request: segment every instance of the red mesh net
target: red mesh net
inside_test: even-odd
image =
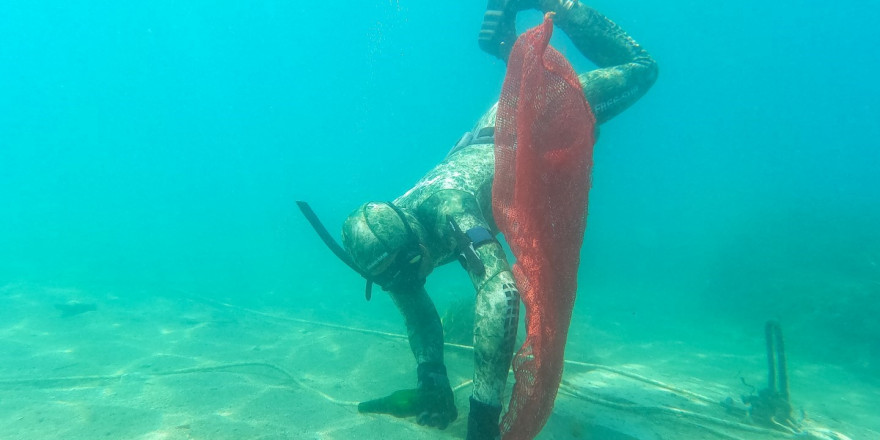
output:
[[[563,369],[564,349],[576,292],[578,266],[586,219],[595,120],[576,75],[564,56],[548,45],[552,30],[552,15],[548,14],[542,24],[528,31],[517,40],[510,56],[497,115],[495,138],[495,173],[493,191],[493,210],[496,221],[517,259],[513,271],[526,308],[527,339],[512,361],[516,381],[508,410],[500,424],[504,440],[533,439],[550,417]]]

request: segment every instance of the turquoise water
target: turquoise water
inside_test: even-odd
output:
[[[361,281],[327,251],[298,213],[293,200],[307,199],[334,232],[348,212],[364,201],[395,198],[429,169],[498,97],[505,65],[480,52],[475,42],[484,6],[481,2],[384,1],[357,7],[345,1],[315,5],[302,2],[6,2],[0,5],[0,193],[0,281],[9,302],[20,293],[70,288],[97,306],[77,319],[101,315],[111,297],[135,308],[156,298],[205,297],[245,307],[275,307],[293,316],[314,316],[336,323],[360,322],[400,332],[401,322],[387,297],[364,303]],[[880,88],[875,78],[880,62],[873,51],[880,6],[860,0],[815,5],[747,0],[733,3],[604,1],[594,5],[628,30],[659,61],[661,78],[643,100],[604,126],[598,142],[571,353],[602,357],[596,340],[623,346],[679,340],[724,351],[719,334],[748,335],[739,350],[762,354],[762,324],[777,318],[786,330],[794,370],[798,361],[842,368],[858,378],[862,392],[878,395],[880,352],[880,150]],[[428,285],[440,306],[472,293],[463,274],[451,268],[438,271]],[[554,40],[579,71],[591,68],[559,33]],[[11,306],[2,315],[13,323],[35,309]],[[614,361],[651,362],[634,349]],[[29,301],[50,304],[66,299],[36,294]],[[521,27],[537,22],[538,14],[524,14]]]

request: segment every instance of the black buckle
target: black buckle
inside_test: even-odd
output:
[[[459,260],[464,268],[469,272],[479,276],[485,275],[485,267],[476,252],[475,244],[471,237],[468,233],[464,233],[454,220],[448,216],[447,219],[449,224],[452,229],[459,253]],[[478,228],[472,228],[469,233]],[[479,228],[485,230],[486,228]]]

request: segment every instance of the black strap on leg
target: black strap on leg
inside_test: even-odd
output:
[[[459,260],[464,268],[470,273],[480,276],[485,275],[485,266],[475,251],[479,246],[495,240],[494,236],[485,228],[479,226],[469,229],[465,234],[454,220],[448,216],[447,220],[455,238],[457,247],[459,251]]]

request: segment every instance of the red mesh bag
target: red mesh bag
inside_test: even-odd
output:
[[[495,138],[495,173],[493,185],[493,210],[495,219],[516,257],[513,272],[526,309],[527,339],[512,360],[516,382],[508,409],[501,422],[503,440],[532,439],[540,432],[551,413],[563,370],[564,350],[576,293],[578,265],[586,221],[595,119],[575,73],[563,55],[548,45],[553,30],[552,14],[547,14],[542,24],[528,31],[519,38],[512,49],[497,114]]]

